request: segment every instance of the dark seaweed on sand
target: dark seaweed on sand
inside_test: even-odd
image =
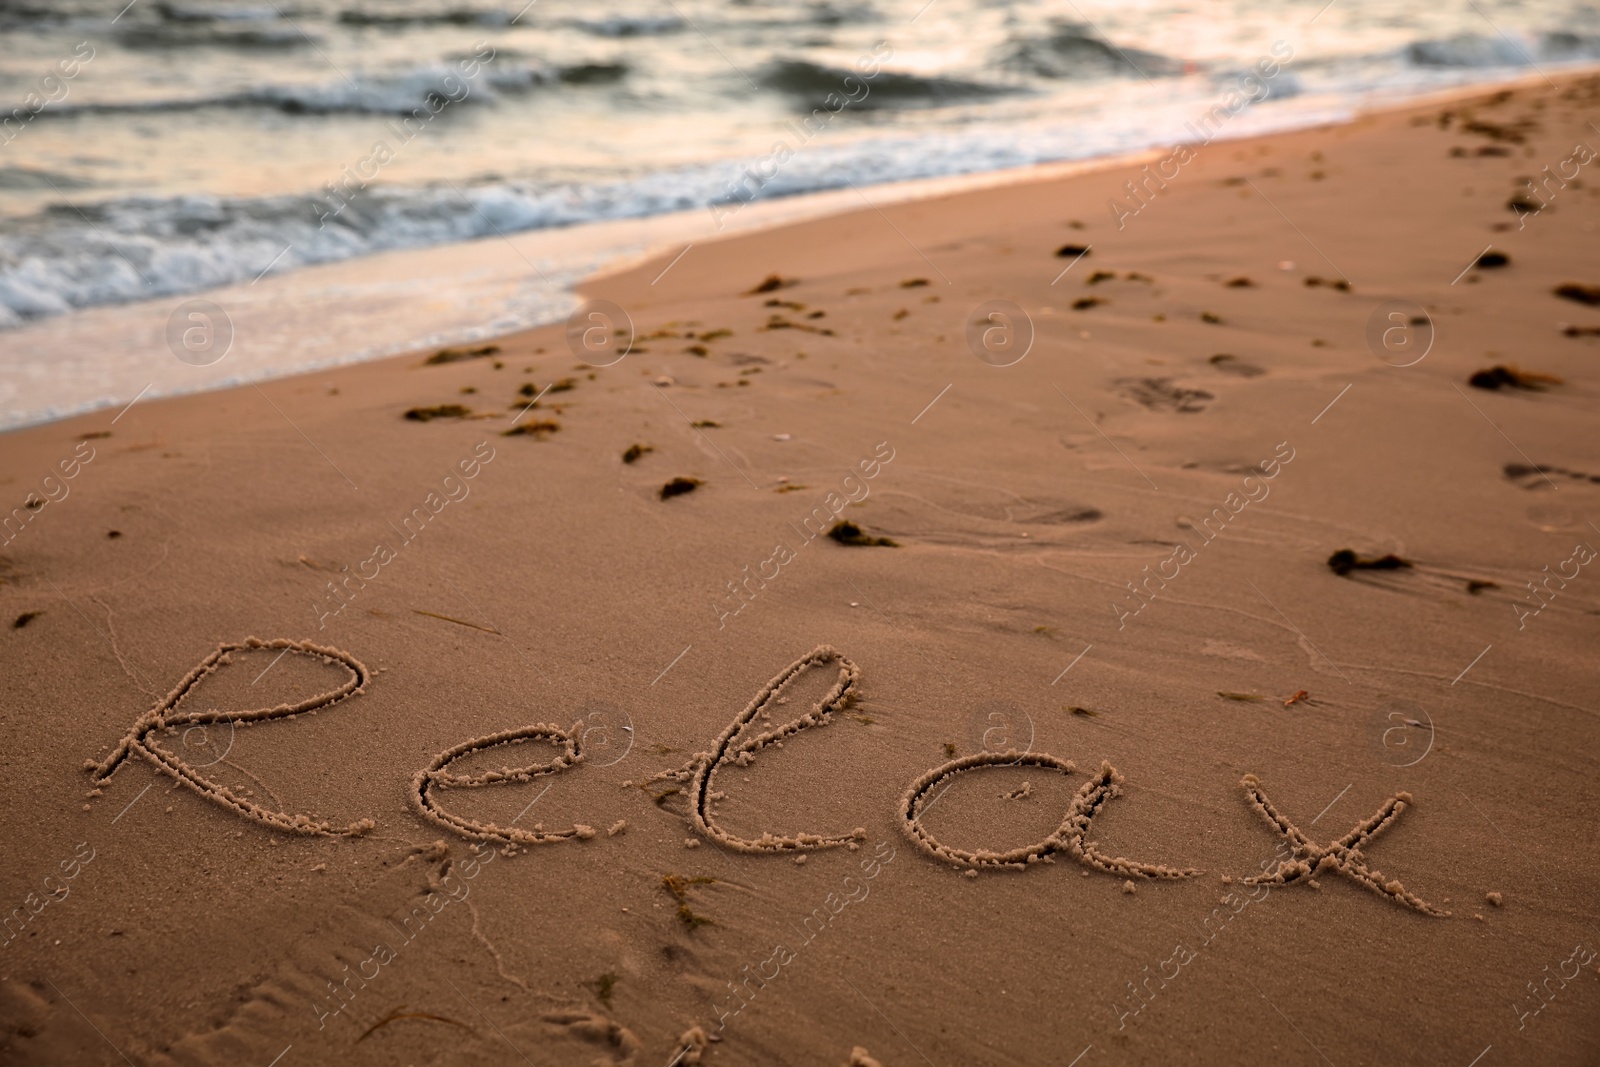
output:
[[[659,499],[664,500],[680,495],[692,492],[703,483],[699,479],[680,477],[676,477],[659,488]]]
[[[742,295],[757,295],[771,292],[798,284],[797,279],[786,279],[777,274],[770,274],[761,282],[751,289],[747,291]]]
[[[619,977],[613,973],[607,972],[598,976],[591,986],[600,1002],[607,1007],[611,1006],[614,989]]]
[[[710,918],[696,914],[689,907],[689,889],[694,886],[715,884],[717,879],[706,876],[698,876],[688,877],[669,873],[663,876],[662,881],[663,886],[678,902],[677,917],[691,931],[701,925],[716,925]]]
[[[1553,295],[1587,305],[1600,305],[1600,286],[1574,283],[1565,283],[1553,289]]]
[[[847,520],[841,520],[828,530],[827,536],[842,545],[863,547],[870,546],[899,547],[897,542],[885,537],[875,537],[867,534],[856,524]]]
[[[529,420],[503,432],[501,436],[516,436],[529,435],[533,436],[538,440],[542,440],[550,434],[559,431],[561,427],[560,423],[554,420]]]
[[[1541,390],[1550,385],[1561,384],[1562,380],[1558,377],[1541,373],[1524,371],[1512,366],[1498,365],[1476,372],[1469,377],[1469,385],[1486,390],[1497,390],[1505,387],[1529,390]]]
[[[442,418],[464,419],[471,415],[470,409],[462,405],[456,404],[447,404],[425,407],[415,407],[407,410],[403,417],[408,420],[424,422]]]
[[[1327,561],[1328,566],[1339,576],[1344,576],[1355,570],[1389,570],[1408,569],[1414,566],[1411,562],[1392,553],[1377,557],[1363,556],[1350,549],[1342,549],[1333,553]]]
[[[437,365],[496,355],[501,351],[499,345],[489,345],[476,348],[457,347],[440,349],[425,360],[425,365]]]

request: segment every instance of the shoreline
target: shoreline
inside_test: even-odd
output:
[[[667,261],[684,249],[786,228],[808,221],[901,203],[939,200],[995,188],[1023,187],[1156,161],[1184,142],[1162,143],[1118,154],[973,173],[884,183],[862,192],[852,188],[752,201],[730,215],[726,229],[708,228],[710,205],[675,213],[526,231],[450,244],[390,251],[269,276],[252,283],[124,305],[106,305],[39,320],[4,332],[23,369],[0,368],[0,401],[20,395],[65,353],[93,348],[120,370],[86,363],[73,379],[101,383],[75,401],[25,413],[0,414],[0,435],[120,407],[136,394],[156,399],[192,395],[407,356],[430,348],[486,342],[559,323],[579,304],[582,293],[608,278]],[[1309,99],[1309,119],[1267,115],[1264,129],[1225,129],[1208,144],[1224,144],[1343,127],[1386,113],[1437,106],[1484,93],[1540,84],[1543,75],[1526,74],[1412,95],[1388,95],[1356,105]],[[370,318],[381,307],[385,317],[402,316],[419,301],[438,303],[441,278],[487,277],[491,292],[507,295],[526,290],[539,308],[528,321],[487,322],[451,313],[456,324],[422,319],[409,334],[370,345]],[[197,304],[206,329],[229,336],[232,348],[216,365],[183,367],[169,355],[175,310]],[[366,315],[342,328],[339,307],[354,296],[366,301]],[[1594,64],[1562,70],[1557,78],[1581,77],[1600,67]],[[308,312],[323,324],[310,338],[301,327]],[[278,352],[310,352],[280,366]],[[1242,114],[1248,124],[1256,115],[1248,107]],[[1292,96],[1281,106],[1300,106]]]

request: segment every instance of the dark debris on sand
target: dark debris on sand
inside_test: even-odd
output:
[[[847,520],[841,520],[828,530],[827,536],[842,545],[866,547],[870,546],[899,547],[897,542],[885,537],[875,537],[866,533],[856,524]]]
[[[1504,388],[1513,388],[1538,391],[1552,385],[1562,384],[1562,379],[1556,376],[1534,372],[1523,371],[1513,366],[1497,365],[1487,369],[1478,371],[1468,378],[1469,385],[1480,389],[1493,390]]]
[[[1328,566],[1339,576],[1344,576],[1355,570],[1390,570],[1409,569],[1414,566],[1410,561],[1391,553],[1380,556],[1363,556],[1350,549],[1340,549],[1332,554],[1327,561]]]
[[[414,407],[406,411],[403,417],[408,420],[423,422],[444,418],[463,419],[471,416],[471,411],[468,407],[458,404],[447,404],[423,407]]]
[[[699,479],[682,477],[676,477],[659,488],[659,499],[664,500],[691,492],[703,484]]]

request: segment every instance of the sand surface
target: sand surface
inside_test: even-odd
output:
[[[11,516],[0,555],[6,938],[0,948],[0,1063],[1054,1064],[1591,1064],[1600,1061],[1595,745],[1600,523],[1600,307],[1553,294],[1559,285],[1599,286],[1600,161],[1574,162],[1575,145],[1600,145],[1600,80],[1590,76],[1365,117],[1347,126],[1201,147],[1142,205],[1126,196],[1131,166],[850,213],[692,248],[586,286],[625,310],[636,336],[628,356],[576,358],[560,325],[501,339],[498,353],[429,366],[425,354],[68,420],[0,438],[0,480]],[[1467,379],[1498,364],[1561,379],[1483,390]],[[1518,215],[1506,201],[1550,167],[1544,208]],[[473,417],[408,420],[408,409],[456,404]],[[1330,555],[1409,563],[1335,573]],[[817,536],[847,519],[871,545]],[[973,323],[987,301],[1010,301],[1010,317]]]

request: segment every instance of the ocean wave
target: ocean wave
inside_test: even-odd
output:
[[[59,190],[88,187],[88,183],[73,176],[52,172],[42,169],[23,166],[0,166],[0,189],[15,191],[41,191],[53,188]]]
[[[1415,65],[1429,67],[1477,67],[1514,66],[1526,64],[1529,58],[1524,47],[1504,39],[1473,34],[1462,34],[1446,39],[1415,41],[1405,49],[1406,58]]]
[[[506,26],[513,16],[505,11],[459,8],[431,11],[398,12],[361,9],[345,9],[337,15],[337,22],[347,25],[395,28],[395,27],[441,25],[474,26]]]
[[[811,4],[799,14],[799,21],[813,25],[834,26],[866,22],[875,17],[876,13],[861,9],[845,10],[828,3]]]
[[[713,20],[697,20],[693,25],[714,35],[730,31],[739,34],[762,34],[812,26],[835,26],[870,23],[880,16],[866,4],[838,5],[828,0],[801,5],[752,11],[741,9],[742,5],[720,10]],[[676,14],[661,15],[613,15],[597,18],[577,18],[568,20],[564,25],[593,36],[615,39],[660,36],[678,33],[692,25]]]
[[[623,38],[660,35],[680,32],[684,27],[683,19],[673,16],[623,16],[619,15],[598,19],[575,19],[568,22],[571,27],[592,35],[609,38]]]
[[[1447,38],[1415,41],[1404,49],[1405,59],[1416,66],[1434,68],[1530,67],[1542,60],[1560,62],[1600,58],[1600,36],[1561,31],[1544,33],[1520,40],[1513,37],[1461,34]]]
[[[293,115],[366,114],[407,116],[433,98],[448,99],[460,92],[461,77],[453,68],[440,66],[388,77],[356,76],[352,83],[341,80],[302,85],[263,85],[220,95],[119,101],[64,102],[40,113],[35,120],[55,121],[80,115],[181,113],[212,109],[269,109]],[[631,69],[623,62],[585,62],[561,66],[500,64],[483,68],[471,82],[472,92],[449,106],[491,102],[501,95],[557,85],[583,86],[613,84],[625,78]]]
[[[729,214],[728,190],[758,159],[722,159],[605,181],[545,182],[524,179],[418,186],[371,186],[323,224],[330,202],[304,195],[232,200],[214,197],[136,198],[50,209],[11,221],[0,237],[0,321],[21,322],[92,306],[141,300],[250,281],[268,269],[276,273],[383,252],[591,222],[653,216],[683,210],[706,210],[715,218]],[[1045,127],[974,127],[932,137],[909,134],[812,145],[797,153],[768,181],[744,185],[745,197],[766,200],[856,185],[988,171],[1144,147],[1182,135],[1180,129],[1131,128],[1111,115],[1095,121],[1074,120]]]
[[[1088,24],[1056,23],[1049,35],[1015,40],[1003,51],[1000,63],[1004,68],[1037,77],[1053,79],[1098,78],[1120,75],[1137,76],[1175,75],[1183,72],[1183,64],[1159,54],[1131,47],[1121,47],[1104,38]]]
[[[868,5],[809,0],[785,5],[682,0],[694,26],[759,81],[761,99],[744,112],[707,93],[695,75],[710,70],[719,87],[737,83],[671,5],[592,5],[519,21],[512,35],[471,28],[506,21],[522,0],[399,0],[144,0],[108,29],[119,0],[0,0],[0,24],[23,13],[80,20],[111,61],[119,34],[141,34],[166,56],[122,55],[123,66],[80,82],[31,121],[80,121],[71,133],[106,159],[142,159],[139,137],[206,109],[218,151],[185,162],[176,181],[149,168],[61,162],[46,154],[8,157],[0,189],[19,205],[52,201],[52,184],[85,210],[60,207],[8,218],[0,237],[0,325],[79,309],[250,281],[256,274],[506,233],[718,206],[718,220],[745,201],[1137,150],[1188,136],[1181,127],[1241,83],[1264,44],[1255,40],[1191,64],[1150,49],[1182,53],[1126,27],[1107,37],[1085,23],[1044,19],[1036,10],[997,13],[989,0],[964,0],[972,29],[964,50],[925,49],[919,59],[949,66],[920,73],[888,68],[869,79],[838,58],[905,29]],[[1514,26],[1513,45],[1472,19],[1426,20],[1426,32],[1387,23],[1302,52],[1268,83],[1274,103],[1301,93],[1284,111],[1502,79],[1523,72],[1530,58],[1545,70],[1600,55],[1593,23],[1540,14]],[[450,126],[437,160],[415,156],[414,185],[373,185],[321,226],[333,205],[313,193],[370,144],[328,159],[328,115],[378,115],[377,128],[443,94],[463,40],[481,36],[509,42],[479,73],[462,103],[500,113]],[[597,123],[614,114],[624,134],[652,121],[652,109],[678,116],[681,134],[665,151],[646,138],[626,156],[539,138],[535,111],[584,93]],[[767,150],[772,106],[809,112],[832,92],[852,98],[849,111],[880,109],[866,122],[828,125],[771,122],[772,136],[804,142],[790,160],[716,158],[737,145],[753,156]],[[282,41],[301,27],[354,79],[348,83],[307,50],[296,62],[248,50],[251,33]],[[179,196],[184,188],[239,190],[241,167],[261,175],[273,197]],[[475,157],[514,179],[461,179],[455,167]],[[875,22],[882,29],[839,34],[824,53],[801,41],[835,36],[828,24]],[[35,33],[46,54],[70,55],[72,38],[46,27]],[[38,76],[22,48],[4,70],[21,84]],[[1230,125],[1230,132],[1269,117],[1264,101]],[[612,88],[644,74],[648,98]],[[146,197],[88,201],[145,189]],[[461,187],[428,183],[447,172]],[[494,141],[525,138],[522,150]]]
[[[1016,92],[1013,87],[946,76],[928,76],[885,70],[870,78],[853,69],[835,68],[803,59],[774,60],[759,74],[759,81],[764,87],[791,97],[806,110],[822,106],[828,94],[855,95],[862,84],[868,88],[867,96],[849,106],[856,109],[874,109],[900,107],[927,107],[967,102]]]
[[[117,102],[105,101],[61,105],[40,113],[37,117],[51,121],[92,114],[151,114],[189,112],[212,109],[247,108],[271,109],[294,115],[367,114],[404,116],[425,105],[431,95],[446,96],[440,79],[404,78],[359,80],[353,85],[343,84],[263,86],[224,95]],[[487,87],[480,85],[472,94],[452,107],[488,96]]]
[[[177,3],[170,0],[159,0],[152,7],[165,21],[181,23],[207,23],[237,21],[266,23],[276,21],[280,14],[277,8],[271,6],[255,7],[225,7],[203,6],[190,3]]]
[[[215,197],[139,198],[53,208],[9,222],[0,244],[0,326],[58,314],[78,308],[140,300],[249,281],[269,267],[275,272],[382,252],[610,218],[639,217],[702,206],[722,169],[701,168],[681,176],[660,173],[629,181],[581,185],[565,183],[488,183],[457,190],[451,186],[403,187],[374,186],[359,193],[324,226],[317,220],[327,213],[328,201],[305,196],[229,200]]]
[[[589,62],[574,64],[559,68],[557,75],[562,84],[579,85],[594,85],[615,83],[626,77],[630,69],[626,63],[618,62]]]
[[[257,26],[233,27],[218,22],[195,19],[165,23],[129,23],[118,35],[118,42],[125,48],[147,51],[202,47],[228,48],[246,50],[278,50],[302,48],[313,42],[296,29],[288,26]]]
[[[1563,62],[1600,59],[1600,34],[1582,34],[1564,31],[1543,34],[1540,38],[1540,57],[1555,62]]]
[[[46,26],[78,19],[94,18],[102,14],[92,0],[81,0],[76,5],[69,0],[49,5],[35,4],[13,0],[0,0],[0,25],[9,28],[26,28],[36,25]]]

